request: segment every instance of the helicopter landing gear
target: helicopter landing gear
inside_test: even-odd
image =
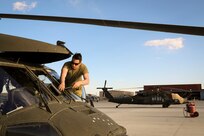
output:
[[[119,104],[115,107],[117,108],[122,104]]]
[[[94,106],[93,100],[90,100],[90,104],[93,108]]]
[[[162,108],[167,108],[171,105],[168,103],[163,103],[162,106]]]

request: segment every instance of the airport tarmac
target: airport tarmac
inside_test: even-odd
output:
[[[95,102],[94,104],[96,108],[105,113],[120,125],[124,126],[127,130],[127,132],[128,136],[204,136],[204,101],[195,101],[196,107],[196,111],[200,112],[199,113],[199,117],[191,118],[185,118],[183,114],[183,109],[185,106],[184,104],[180,105],[172,105],[168,108],[162,108],[161,105],[127,105],[129,104],[120,105],[118,109],[114,107],[118,104],[114,103],[111,103],[106,101],[102,101],[98,102]]]

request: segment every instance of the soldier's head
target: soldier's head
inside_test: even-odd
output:
[[[80,64],[81,66],[82,59],[82,55],[79,53],[75,53],[72,58],[72,63],[71,61],[72,66],[72,70],[73,68],[74,70],[79,68]]]

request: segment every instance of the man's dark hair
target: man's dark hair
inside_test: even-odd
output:
[[[72,59],[76,59],[81,61],[80,62],[82,61],[82,57],[81,53],[75,53],[72,58]]]

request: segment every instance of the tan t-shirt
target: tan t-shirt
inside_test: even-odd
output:
[[[79,67],[78,69],[74,70],[73,70],[71,66],[71,62],[66,62],[63,67],[63,68],[67,68],[68,70],[67,75],[65,79],[65,85],[66,87],[70,87],[72,86],[74,82],[79,81],[83,80],[82,79],[82,75],[86,74],[87,72],[88,74],[88,70],[86,66],[82,63]],[[80,87],[74,91],[75,94],[75,91],[79,92],[80,94],[78,95],[82,96],[80,95],[82,92],[82,86]],[[77,95],[79,94],[77,93],[76,93]]]

